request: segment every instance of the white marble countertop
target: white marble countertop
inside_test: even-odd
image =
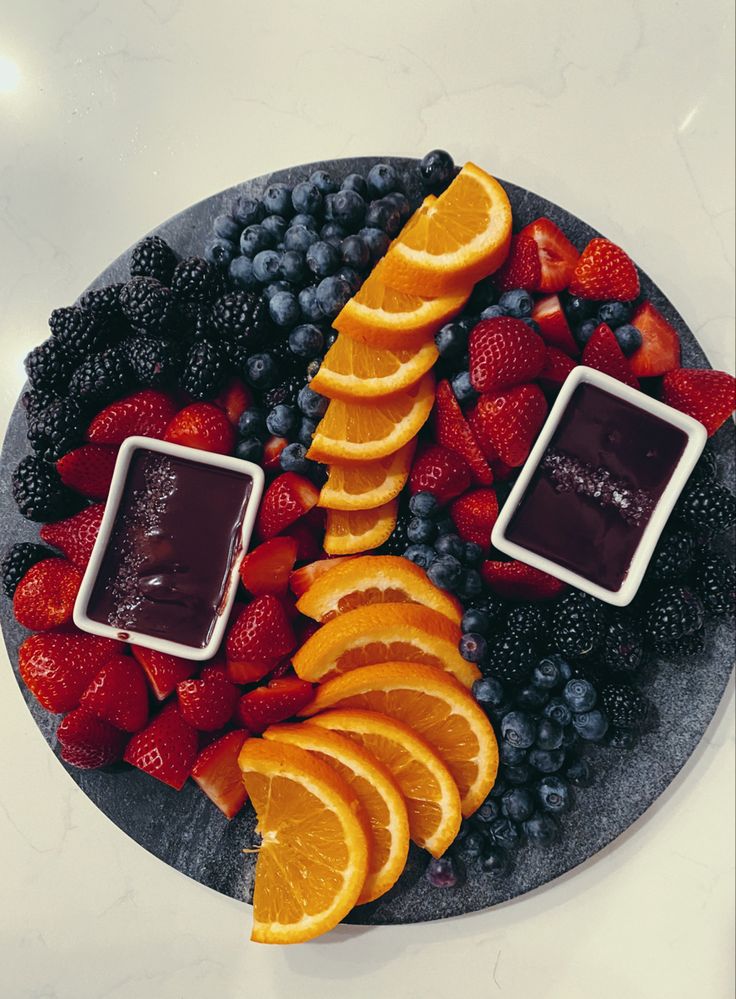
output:
[[[5,0],[0,15],[0,420],[4,424],[23,381],[22,356],[43,337],[50,308],[70,302],[105,264],[156,223],[211,192],[278,166],[335,156],[382,152],[417,156],[438,145],[559,202],[622,244],[675,302],[717,366],[734,370],[733,261],[733,9],[728,0],[619,0],[397,2],[229,3],[224,0]],[[543,890],[491,911],[437,924],[377,929],[341,928],[319,942],[285,950],[251,945],[247,908],[186,879],[143,851],[98,812],[61,770],[25,709],[3,651],[0,666],[0,871],[0,994],[8,999],[172,999],[217,995],[444,999],[448,996],[595,999],[724,999],[733,995],[733,688],[727,696],[696,755],[661,800],[627,835],[581,868]]]

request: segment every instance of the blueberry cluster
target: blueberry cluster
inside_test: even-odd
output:
[[[628,358],[642,345],[642,335],[638,328],[630,322],[636,307],[636,302],[607,301],[601,303],[563,293],[561,297],[563,308],[576,340],[582,350],[597,327],[603,322],[611,328],[622,351]]]
[[[324,466],[305,457],[319,421],[326,411],[328,400],[311,389],[303,376],[296,376],[291,381],[286,394],[278,393],[277,400],[268,410],[262,405],[254,405],[243,412],[238,423],[238,441],[235,451],[236,456],[259,463],[264,458],[264,445],[269,437],[289,441],[279,453],[279,463],[282,470],[308,476],[320,483],[324,477]],[[268,393],[264,399],[268,403]]]
[[[478,568],[483,556],[481,546],[473,542],[465,542],[457,535],[454,523],[449,517],[444,516],[435,496],[427,492],[419,492],[412,496],[409,502],[409,516],[405,525],[405,539],[408,545],[402,553],[405,557],[425,570],[430,580],[437,586],[468,600],[478,597],[482,589],[482,580]]]

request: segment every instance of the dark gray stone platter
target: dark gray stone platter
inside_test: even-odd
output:
[[[594,787],[579,792],[574,810],[564,819],[562,840],[549,850],[526,847],[520,851],[513,871],[497,879],[471,872],[464,887],[445,891],[433,890],[422,877],[427,856],[413,848],[408,866],[397,885],[385,898],[353,912],[347,921],[359,924],[392,924],[428,921],[483,909],[531,891],[582,863],[621,834],[661,795],[698,745],[720,701],[734,662],[734,635],[732,626],[722,625],[710,631],[707,647],[700,659],[682,665],[666,664],[651,667],[647,691],[657,708],[659,725],[631,752],[596,747],[591,754],[597,777]],[[190,780],[180,793],[125,765],[103,771],[78,771],[60,762],[85,794],[121,829],[152,854],[183,873],[220,892],[238,899],[251,898],[254,859],[240,851],[255,842],[254,815],[249,807],[229,823]],[[259,194],[272,181],[295,183],[322,167],[339,179],[351,172],[365,173],[380,157],[330,161],[294,167],[249,181],[204,200],[167,221],[156,230],[182,255],[201,253],[215,216],[227,210],[234,196],[243,192]],[[12,469],[28,450],[24,413],[19,404],[11,416],[0,461],[0,519],[4,548],[13,541],[37,539],[38,527],[20,516],[12,499],[10,485]],[[597,232],[566,211],[529,191],[504,182],[512,204],[516,230],[540,215],[548,215],[581,248]],[[643,291],[678,329],[683,343],[684,365],[708,367],[707,359],[680,315],[646,275],[642,275]],[[724,480],[734,488],[734,426],[730,422],[714,439]],[[0,599],[0,617],[10,660],[16,668],[18,647],[27,634],[13,619],[10,601]],[[53,752],[58,718],[43,710],[19,680],[28,708]],[[105,270],[93,284],[93,288],[127,278],[127,253]],[[414,160],[390,158],[406,179],[408,193],[417,195]]]

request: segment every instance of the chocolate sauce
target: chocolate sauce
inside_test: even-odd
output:
[[[242,525],[252,486],[250,475],[140,448],[133,452],[117,514],[86,612],[91,619],[127,631],[133,631],[199,648],[206,646],[226,597],[230,569],[239,549]]]
[[[654,508],[670,480],[688,440],[684,431],[596,386],[583,382],[574,392],[547,449],[506,530],[507,539],[566,568],[613,592],[620,588]]]

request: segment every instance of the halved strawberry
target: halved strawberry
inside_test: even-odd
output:
[[[683,368],[666,373],[662,383],[662,398],[664,402],[678,410],[691,416],[705,426],[709,436],[713,435],[736,409],[736,379],[727,372],[709,369],[690,369]]]
[[[72,629],[63,631],[54,631],[29,636],[20,647],[18,657],[20,675],[39,703],[50,712],[59,713],[70,711],[79,706],[83,692],[109,659],[125,648],[121,643],[110,639],[90,635]]]
[[[491,469],[464,417],[452,388],[447,380],[441,380],[437,386],[434,411],[434,430],[437,443],[456,451],[464,457],[470,468],[474,482],[481,485],[490,485],[493,480]]]
[[[561,594],[566,588],[566,584],[542,571],[518,561],[491,561],[482,563],[481,573],[485,582],[492,591],[505,599],[537,601],[553,599]]]
[[[542,269],[537,245],[534,239],[520,233],[512,237],[510,250],[505,262],[494,275],[495,284],[500,291],[504,291],[521,288],[531,291],[539,290],[542,276]]]
[[[489,488],[471,490],[453,501],[449,508],[450,516],[455,525],[458,534],[463,540],[478,543],[486,556],[491,546],[491,532],[498,516],[498,502],[494,490]]]
[[[22,626],[33,631],[48,631],[71,621],[74,605],[82,579],[82,573],[66,559],[54,557],[42,560],[29,568],[17,586],[13,599],[13,608],[16,619]]]
[[[249,679],[238,680],[236,674],[242,675],[248,667],[264,668],[261,676],[269,672],[280,660],[295,648],[295,637],[284,606],[274,595],[266,594],[256,598],[239,615],[230,629],[226,639],[226,656],[228,664],[228,676],[237,682],[254,682]],[[242,664],[239,671],[235,664]]]
[[[466,460],[457,452],[441,445],[431,445],[423,450],[415,461],[409,479],[410,491],[412,495],[421,492],[429,492],[443,505],[467,490],[471,483],[471,470]]]
[[[60,755],[70,765],[83,769],[93,769],[121,760],[129,735],[99,717],[85,707],[78,707],[63,718],[57,730],[57,739],[61,748]]]
[[[151,389],[146,389],[114,402],[106,407],[92,419],[87,431],[87,440],[93,443],[111,445],[120,445],[128,436],[141,435],[156,438],[162,438],[178,407],[172,397],[163,392]]]
[[[536,301],[532,311],[532,319],[536,321],[540,329],[540,334],[545,343],[558,349],[573,357],[577,357],[579,353],[579,348],[574,339],[558,295],[552,294]]]
[[[271,681],[267,687],[260,687],[242,696],[237,706],[237,716],[241,722],[249,731],[259,734],[271,725],[285,720],[295,715],[313,699],[313,688],[311,684],[296,677],[284,677]]]
[[[206,731],[215,731],[223,727],[231,720],[239,694],[238,690],[225,676],[218,673],[210,673],[198,679],[188,679],[180,682],[177,686],[177,694],[179,706],[182,716],[189,724],[198,729]]]
[[[242,808],[247,798],[238,761],[239,754],[249,734],[245,729],[237,729],[224,735],[204,748],[197,757],[191,775],[201,789],[228,819],[232,819]]]
[[[536,244],[539,257],[541,273],[536,290],[548,292],[560,291],[568,286],[571,280],[580,254],[559,228],[549,218],[541,217],[522,228],[519,237],[532,239]]]
[[[518,467],[524,463],[546,417],[547,405],[544,395],[538,385],[519,385],[500,395],[482,394],[469,414],[470,425],[479,441],[487,440],[503,462],[513,467]]]
[[[289,584],[292,593],[298,598],[306,592],[319,577],[339,563],[347,560],[355,556],[341,556],[343,557],[325,558],[314,561],[290,573]]]
[[[64,484],[84,496],[95,499],[105,499],[108,493],[118,453],[117,448],[106,445],[86,444],[69,452],[56,462],[56,468]]]
[[[257,517],[257,532],[262,539],[267,540],[283,532],[312,509],[316,504],[319,497],[319,491],[311,481],[293,472],[287,472],[277,477],[266,489]]]
[[[219,454],[231,454],[235,446],[236,436],[234,428],[227,415],[221,408],[211,403],[203,402],[196,402],[181,410],[175,415],[166,430],[164,438],[168,442]]]
[[[240,576],[244,586],[252,595],[257,596],[265,593],[282,594],[288,589],[290,573],[295,563],[299,546],[296,539],[286,536],[278,536],[263,543],[247,554],[241,565]]]
[[[40,532],[41,538],[49,544],[58,549],[80,570],[85,571],[98,535],[106,504],[100,503],[85,508],[78,513],[63,520],[43,525]]]
[[[642,336],[642,345],[629,357],[629,364],[632,372],[639,378],[655,377],[680,367],[681,344],[677,332],[651,302],[645,301],[636,311],[630,322],[639,330]]]
[[[136,732],[144,727],[148,718],[148,688],[145,675],[139,664],[131,656],[118,654],[111,656],[83,693],[81,699],[81,704],[95,715],[118,728],[127,732]]]
[[[198,751],[198,738],[196,730],[185,721],[175,703],[170,703],[144,729],[133,736],[128,745],[123,758],[128,763],[177,790],[181,789],[191,773]]]
[[[233,426],[237,426],[241,414],[252,405],[253,399],[251,392],[239,378],[233,377],[227,381],[225,386],[214,400],[214,403],[224,410]]]
[[[163,700],[175,690],[178,683],[188,678],[198,671],[199,663],[135,645],[131,647],[133,654],[145,672],[154,694],[158,700]]]
[[[268,471],[274,472],[281,470],[280,458],[281,454],[289,442],[287,438],[271,436],[266,441],[264,445],[263,462],[264,468]]]
[[[579,257],[569,288],[570,294],[588,299],[630,301],[639,296],[640,284],[637,269],[627,254],[619,247],[607,239],[596,237],[589,242]]]
[[[595,330],[586,344],[581,358],[582,364],[600,371],[634,388],[640,388],[638,380],[632,373],[629,362],[621,349],[612,330],[605,323],[601,323]]]
[[[282,536],[292,538],[297,544],[296,562],[312,561],[324,554],[322,546],[325,532],[325,511],[315,508],[302,519],[291,525]],[[319,512],[320,517],[311,521],[312,514]]]
[[[555,389],[562,385],[572,370],[577,366],[577,362],[572,359],[568,354],[554,347],[548,346],[546,350],[545,364],[539,376],[539,381],[547,387]]]
[[[500,317],[479,322],[471,332],[469,340],[469,367],[471,384],[479,392],[498,392],[536,379],[543,366],[545,357],[545,345],[543,340],[521,320],[509,317]]]

